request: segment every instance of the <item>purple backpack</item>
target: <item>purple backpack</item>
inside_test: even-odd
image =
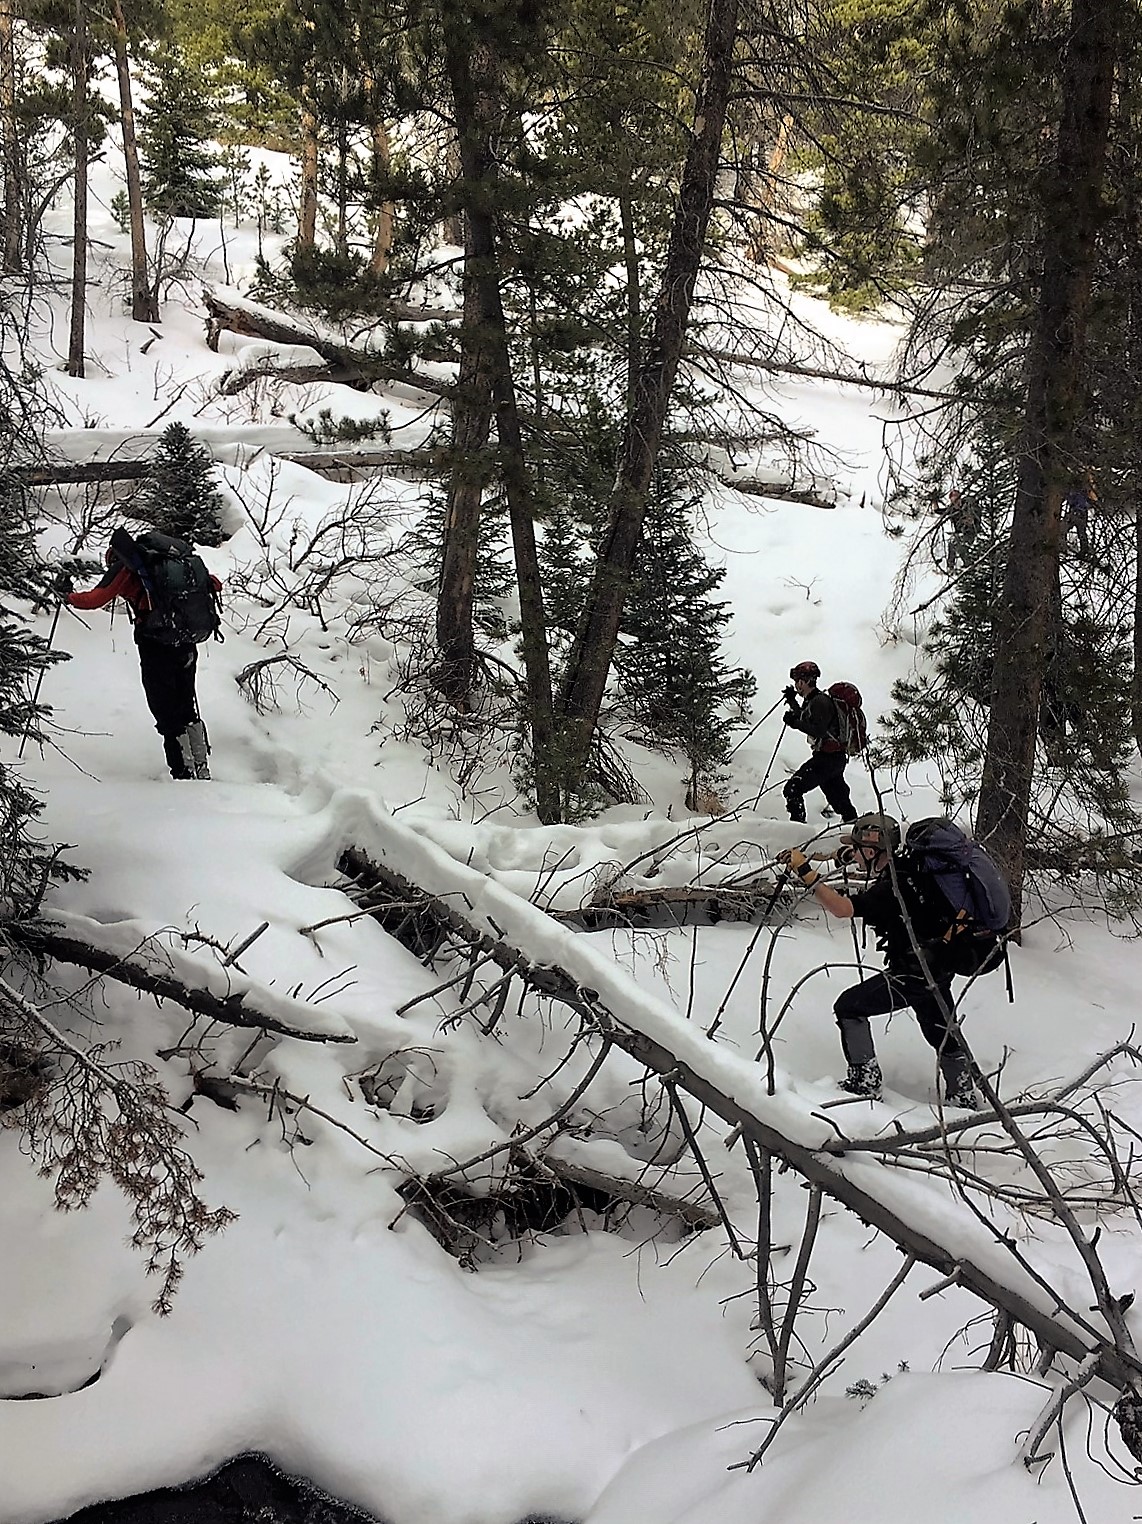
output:
[[[1010,892],[1001,871],[985,849],[966,835],[956,824],[946,818],[936,817],[912,823],[907,832],[905,846],[912,859],[934,879],[955,914],[965,913],[976,929],[998,935],[1007,929],[1011,915]]]

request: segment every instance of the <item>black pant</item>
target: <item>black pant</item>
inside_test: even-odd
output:
[[[940,1067],[948,1090],[954,1092],[970,1080],[970,1061],[954,1024],[954,1011],[951,993],[951,977],[934,974],[937,990],[953,1020],[945,1016],[936,994],[921,974],[903,974],[887,971],[875,975],[843,991],[835,1002],[834,1009],[846,1060],[852,1065],[874,1061],[876,1054],[868,1018],[907,1007],[914,1011],[922,1034],[939,1056]]]
[[[197,646],[191,643],[175,645],[161,643],[144,637],[137,640],[143,686],[148,706],[163,740],[166,759],[173,777],[183,779],[193,777],[186,765],[176,738],[199,718],[195,687]]]
[[[844,772],[848,758],[844,751],[830,752],[821,751],[814,754],[789,777],[783,791],[791,821],[802,822],[806,819],[804,797],[807,792],[817,788],[821,789],[829,805],[847,822],[857,819],[857,812],[853,805]]]

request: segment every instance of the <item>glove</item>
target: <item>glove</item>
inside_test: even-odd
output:
[[[792,710],[787,710],[782,717],[784,725],[797,727],[799,717],[797,712]]]
[[[74,589],[74,581],[70,574],[64,569],[59,569],[52,583],[52,589],[61,600],[66,600],[68,596]]]
[[[787,703],[792,704],[795,700],[797,696],[795,686],[789,685],[783,689],[783,698]]]
[[[786,864],[798,877],[805,887],[810,888],[816,883],[820,876],[818,872],[814,870],[805,854],[797,848],[783,850],[777,854],[777,860]]]

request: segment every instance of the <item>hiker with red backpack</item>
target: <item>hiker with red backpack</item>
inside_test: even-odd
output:
[[[839,862],[856,866],[865,886],[844,893],[825,881],[803,852],[793,849],[777,854],[830,915],[843,919],[860,918],[874,929],[886,968],[841,992],[833,1006],[849,1071],[839,1086],[855,1095],[874,1100],[881,1096],[882,1075],[871,1033],[870,1018],[910,1006],[924,1036],[937,1053],[946,1105],[972,1110],[980,1108],[971,1059],[960,1036],[951,987],[955,975],[975,977],[1004,963],[1002,937],[1011,916],[1010,896],[1001,873],[986,851],[946,818],[933,818],[912,824],[902,845],[900,826],[892,816],[873,813],[859,817],[843,839]]]
[[[827,692],[817,689],[820,668],[814,661],[801,661],[789,670],[793,682],[783,693],[788,708],[782,718],[785,725],[806,732],[812,751],[810,758],[790,776],[783,789],[790,820],[805,823],[805,794],[820,787],[829,806],[847,823],[856,819],[857,815],[844,774],[849,755],[859,754],[865,739],[864,716],[860,709],[860,693],[850,684],[836,684]],[[845,696],[855,695],[855,707],[844,703],[838,692],[845,689]]]
[[[87,592],[73,592],[67,579],[58,586],[69,607],[92,611],[122,598],[133,623],[145,697],[161,737],[170,774],[175,779],[209,779],[209,737],[198,710],[196,691],[197,644],[213,635],[219,638],[220,581],[212,576],[189,543],[154,530],[135,538],[124,528],[115,529],[105,557],[107,570],[101,581]]]

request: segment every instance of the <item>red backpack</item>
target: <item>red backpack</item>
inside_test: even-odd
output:
[[[838,682],[828,686],[828,695],[833,699],[839,722],[839,738],[847,755],[851,757],[859,755],[865,748],[868,738],[866,718],[862,706],[862,695],[854,684],[847,682]]]

